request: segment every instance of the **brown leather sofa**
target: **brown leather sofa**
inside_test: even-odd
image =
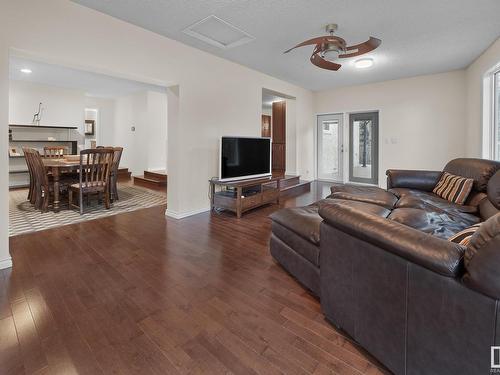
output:
[[[372,187],[337,185],[332,187],[332,194],[326,199],[304,208],[283,209],[272,214],[271,254],[288,271],[320,298],[323,311],[329,321],[345,331],[396,374],[482,374],[490,371],[490,346],[500,344],[500,163],[481,159],[454,159],[445,166],[444,171],[475,179],[473,190],[464,206],[454,205],[431,192],[441,175],[442,171],[416,171],[388,170],[388,190]],[[467,248],[447,240],[454,233],[485,220]]]

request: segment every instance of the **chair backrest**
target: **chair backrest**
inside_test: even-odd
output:
[[[85,149],[80,152],[80,187],[84,184],[88,186],[93,184],[104,185],[108,183],[112,166],[114,153],[113,148],[98,148],[94,149]]]
[[[113,163],[111,172],[113,176],[116,176],[118,172],[119,165],[121,158],[123,150],[123,147],[114,147],[113,150],[114,151],[113,158]]]
[[[29,148],[25,148],[23,149],[28,166],[28,169],[31,170],[30,177],[33,176],[36,186],[42,186],[47,192],[49,186],[48,175],[41,156],[37,150]]]
[[[44,157],[49,158],[63,158],[66,153],[67,155],[67,152],[68,148],[64,146],[45,146],[44,149]]]
[[[34,183],[35,179],[32,162],[32,153],[33,149],[26,147],[22,147],[23,152],[28,169],[28,171],[30,179],[30,184]]]

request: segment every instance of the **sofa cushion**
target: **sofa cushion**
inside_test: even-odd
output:
[[[350,185],[335,185],[331,187],[331,194],[329,198],[357,201],[378,205],[391,210],[397,201],[397,197],[392,193],[377,187]]]
[[[456,233],[476,223],[480,220],[476,217],[474,222],[458,219],[444,212],[440,213],[417,208],[407,207],[409,208],[398,208],[392,211],[388,218],[392,220],[443,239],[447,239]]]
[[[313,204],[308,206],[303,207],[285,208],[277,211],[270,215],[271,219],[276,222],[300,236],[306,240],[316,245],[319,245],[320,237],[319,233],[322,220],[318,213],[318,204]]]
[[[473,188],[474,179],[451,174],[447,172],[444,172],[441,177],[439,181],[433,190],[433,193],[451,202],[456,204],[463,205],[466,201]]]
[[[278,238],[290,248],[294,250],[298,254],[314,265],[314,266],[319,267],[319,246],[316,245],[305,239],[289,229],[274,221],[272,223],[272,234]]]
[[[320,297],[320,271],[319,267],[306,260],[292,248],[272,233],[270,241],[270,252],[274,259],[280,263],[282,267],[294,277],[302,284],[310,290],[317,296]]]
[[[444,199],[439,197],[433,193],[409,189],[391,189],[392,192],[399,197],[399,201],[395,204],[395,208],[417,208],[442,213],[447,213],[454,216],[462,217],[467,221],[472,221],[474,224],[477,220],[476,214],[478,210],[478,206],[471,206],[454,204]]]

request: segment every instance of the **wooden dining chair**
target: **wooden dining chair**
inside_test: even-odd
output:
[[[118,173],[119,165],[123,151],[123,147],[103,146],[97,146],[98,149],[105,148],[112,148],[114,152],[113,159],[113,163],[111,168],[110,177],[110,182],[109,186],[110,190],[110,201],[119,200],[117,185]]]
[[[118,171],[121,158],[123,151],[123,147],[113,147],[113,160],[110,177],[110,194],[111,202],[116,201],[114,200],[119,200],[118,189],[117,190]]]
[[[67,152],[68,148],[65,146],[45,146],[44,149],[44,157],[49,158],[64,158],[64,155],[68,153]]]
[[[50,198],[51,188],[48,175],[40,154],[37,150],[33,149],[25,149],[24,152],[31,166],[33,175],[33,183],[34,185],[32,195],[33,193],[33,201],[35,208],[45,212],[48,210]]]
[[[69,203],[70,207],[75,207],[79,208],[80,214],[84,214],[83,203],[84,194],[88,197],[93,194],[98,194],[100,199],[104,194],[104,202],[106,209],[110,209],[110,176],[114,152],[113,148],[98,148],[82,150],[80,154],[79,183],[73,184],[69,187]],[[78,205],[74,204],[73,193],[78,193]]]
[[[22,148],[25,159],[26,164],[28,168],[29,180],[29,188],[27,200],[31,203],[33,204],[35,201],[35,193],[34,195],[35,187],[35,177],[31,159],[31,149],[27,147]]]

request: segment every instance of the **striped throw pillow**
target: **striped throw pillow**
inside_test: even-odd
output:
[[[471,191],[473,186],[474,180],[444,172],[441,177],[439,181],[433,190],[434,193],[442,198],[454,203],[461,205],[463,205]]]
[[[448,239],[449,241],[461,244],[461,245],[466,246],[468,245],[471,239],[474,234],[479,228],[481,224],[482,223],[478,223],[478,224],[473,225],[455,234]]]

